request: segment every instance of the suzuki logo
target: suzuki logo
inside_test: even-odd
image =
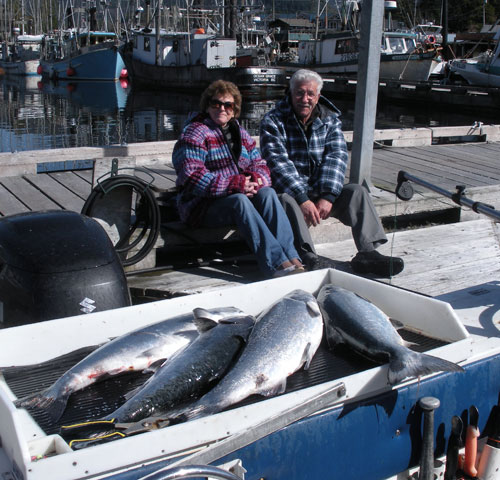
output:
[[[95,301],[86,297],[78,304],[83,307],[79,310],[86,314],[91,313],[97,308],[94,304],[95,304]]]

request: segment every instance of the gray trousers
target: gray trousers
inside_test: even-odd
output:
[[[353,238],[358,251],[371,251],[388,241],[377,212],[371,198],[370,194],[366,188],[357,184],[345,184],[341,193],[334,203],[331,213],[332,217],[336,218],[345,225],[350,226]],[[290,222],[294,235],[294,243],[299,256],[309,252],[316,253],[311,235],[299,206],[294,198],[284,192],[278,195]]]

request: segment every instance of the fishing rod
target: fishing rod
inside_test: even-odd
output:
[[[450,199],[457,204],[461,206],[466,206],[470,208],[475,212],[484,214],[492,218],[497,221],[500,221],[500,212],[494,208],[494,206],[481,202],[473,201],[465,196],[465,185],[456,185],[456,192],[452,193],[442,188],[401,170],[398,174],[398,181],[395,192],[396,196],[402,200],[407,201],[413,197],[414,191],[413,187],[410,182],[416,183],[422,186],[442,195]]]

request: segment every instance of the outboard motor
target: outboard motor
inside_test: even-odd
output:
[[[75,212],[65,211],[45,211],[19,214],[0,218],[0,328],[101,311],[131,305],[131,300],[122,264],[105,231],[96,220]]]

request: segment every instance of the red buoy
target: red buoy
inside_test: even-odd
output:
[[[123,68],[120,73],[120,77],[119,77],[120,79],[124,78],[128,78],[128,72],[126,68]]]
[[[67,76],[71,77],[72,76],[76,75],[76,73],[75,69],[70,66],[70,67],[67,68],[66,72]]]
[[[37,74],[40,75],[43,73],[43,69],[41,64],[39,64],[37,68]]]

